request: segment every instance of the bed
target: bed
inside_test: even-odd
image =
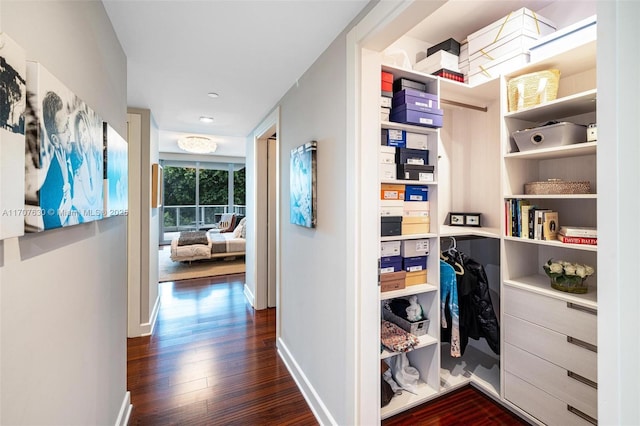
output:
[[[170,257],[173,261],[180,262],[236,256],[244,256],[246,251],[245,226],[245,219],[243,218],[233,232],[228,232],[218,233],[210,231],[183,231],[171,241],[171,250]]]

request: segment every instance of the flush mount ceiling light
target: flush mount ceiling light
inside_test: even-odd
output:
[[[201,116],[199,120],[204,123],[212,123],[214,121],[213,117],[205,116]]]
[[[178,145],[182,150],[193,153],[204,154],[211,153],[215,152],[217,148],[217,144],[211,139],[206,137],[200,136],[189,136],[178,139]]]
[[[211,98],[218,98],[219,96],[219,94],[214,92],[209,92],[207,95]]]

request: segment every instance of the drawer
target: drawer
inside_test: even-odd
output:
[[[504,363],[506,371],[515,375],[538,388],[585,413],[591,417],[597,418],[597,393],[596,384],[578,376],[573,372],[569,371],[509,344],[504,344]]]
[[[524,319],[528,321],[597,346],[597,315],[593,309],[575,305],[562,300],[513,287],[504,286],[504,300],[503,304],[505,313]]]
[[[506,371],[505,376],[505,399],[509,401],[539,420],[549,425],[576,426],[589,426],[597,423],[594,419],[590,419],[586,414],[519,378]]]
[[[559,333],[510,315],[504,315],[503,325],[505,342],[511,344],[574,373],[597,383],[597,353],[585,347],[586,345],[576,341],[570,342],[568,336]]]

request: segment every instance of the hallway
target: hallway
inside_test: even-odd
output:
[[[278,355],[275,345],[275,309],[254,311],[243,296],[244,274],[160,283],[161,306],[153,336],[128,339],[127,387],[131,394],[133,411],[129,425],[219,425],[240,424],[317,425],[315,418]]]

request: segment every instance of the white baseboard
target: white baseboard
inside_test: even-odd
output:
[[[150,316],[149,322],[139,324],[136,328],[134,324],[135,330],[129,330],[127,338],[131,338],[149,336],[153,333],[159,312],[160,306],[160,295],[158,295],[155,301],[153,309]]]
[[[337,423],[301,369],[282,340],[279,337],[277,341],[278,354],[285,364],[289,372],[293,378],[308,404],[316,419],[322,425],[337,425]]]
[[[132,405],[130,399],[130,393],[128,390],[125,394],[115,425],[116,426],[127,426],[129,421],[133,406]]]
[[[255,310],[255,297],[246,283],[245,283],[243,292],[247,300]]]

